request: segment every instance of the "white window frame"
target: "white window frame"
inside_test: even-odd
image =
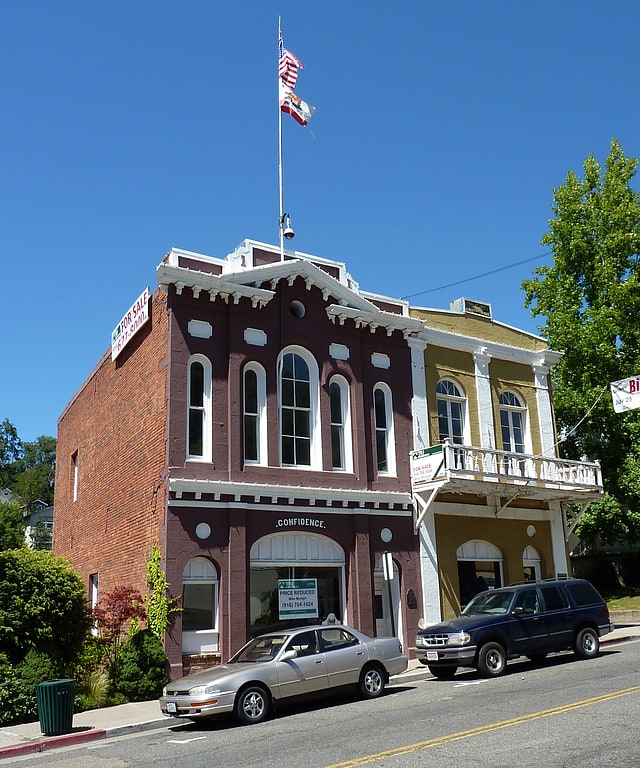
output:
[[[267,429],[266,418],[267,414],[266,403],[266,372],[262,365],[253,361],[246,364],[243,369],[242,380],[243,426],[243,460],[244,464],[267,465]],[[247,459],[245,454],[246,436],[246,416],[254,416],[256,420],[256,435],[257,459]],[[257,399],[257,410],[255,414],[246,412],[246,374],[252,372],[256,375]]]
[[[186,450],[187,460],[191,461],[212,462],[212,368],[210,360],[202,354],[194,354],[189,358],[187,366],[186,417]],[[197,406],[202,412],[203,441],[202,450],[202,455],[189,453],[190,436],[189,431],[191,409],[197,407],[191,405],[191,371],[193,363],[200,363],[203,367],[204,372],[203,389],[203,406]]]
[[[390,387],[384,382],[378,382],[373,389],[373,402],[374,454],[376,474],[383,476],[395,476],[396,472],[396,464],[394,430],[393,410],[392,395]],[[386,470],[378,470],[378,451],[377,449],[379,433],[384,433],[387,466]],[[384,401],[385,413],[385,424],[382,428],[377,423],[376,400],[376,392],[382,392]]]
[[[182,588],[184,597],[184,586],[190,584],[208,584],[213,586],[213,627],[196,630],[182,630],[182,645],[183,653],[200,653],[217,651],[219,646],[219,628],[219,576],[217,568],[207,557],[195,557],[188,561],[183,571],[183,579]]]
[[[294,469],[298,467],[322,470],[322,463],[320,439],[319,390],[319,372],[316,360],[307,350],[300,346],[293,345],[285,348],[279,353],[277,364],[278,404],[279,452],[279,462],[281,466]],[[310,442],[310,464],[284,464],[282,454],[282,414],[283,410],[282,399],[282,371],[284,357],[289,354],[299,355],[308,366],[309,374],[309,420]]]
[[[446,403],[448,431],[448,437],[451,442],[455,444],[452,427],[452,420],[451,407],[453,403],[460,404],[462,416],[462,427],[461,444],[470,445],[471,443],[468,414],[468,406],[466,394],[464,388],[454,379],[447,377],[442,377],[436,386],[436,409],[438,420],[438,438],[441,442],[440,429],[440,421],[438,405],[440,401]],[[441,385],[455,388],[456,394],[449,392],[444,393],[438,391]]]
[[[500,434],[502,447],[505,452],[515,453],[532,454],[531,438],[530,434],[528,412],[524,398],[515,391],[511,389],[505,389],[499,394],[500,428]],[[514,423],[513,418],[516,413],[522,418],[522,450],[518,450],[515,446],[514,435]],[[513,447],[507,447],[504,442],[502,427],[502,417],[503,413],[507,414],[509,424],[510,442]],[[509,398],[512,402],[503,402],[503,398]]]
[[[79,483],[79,466],[78,451],[76,451],[71,455],[73,479],[72,480],[72,500],[73,502],[77,501],[78,497]]]
[[[331,430],[330,438],[331,442],[332,469],[336,471],[353,472],[353,466],[352,435],[351,422],[350,389],[347,381],[343,376],[338,374],[331,377],[329,381],[330,414]],[[338,467],[333,465],[333,440],[334,428],[340,429],[341,447],[343,458],[343,466]],[[341,423],[333,422],[333,410],[331,398],[331,389],[332,385],[336,385],[340,393],[340,399]]]

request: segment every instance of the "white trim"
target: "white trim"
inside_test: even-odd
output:
[[[290,345],[281,350],[277,359],[278,416],[278,429],[279,463],[281,467],[302,468],[310,468],[316,470],[322,469],[319,397],[319,371],[317,362],[311,353],[303,347],[296,345]],[[310,402],[309,406],[310,432],[310,465],[294,464],[296,465],[283,464],[282,457],[282,363],[284,356],[289,354],[298,355],[303,359],[309,368],[309,392]]]
[[[420,340],[412,338],[407,341],[411,351],[411,363],[413,394],[412,401],[413,431],[414,449],[418,450],[429,446],[429,427],[426,380],[424,364],[424,353],[427,345]]]
[[[243,463],[254,465],[268,465],[267,417],[266,373],[263,367],[259,362],[251,361],[242,368],[242,405],[243,427]],[[256,384],[257,388],[257,446],[258,456],[256,460],[248,460],[244,454],[244,442],[245,392],[245,376],[248,371],[253,371],[256,375],[257,380]]]
[[[394,417],[392,393],[390,387],[384,382],[377,382],[373,388],[373,435],[374,441],[373,450],[376,474],[384,476],[395,476],[397,467],[395,449]],[[376,391],[381,391],[384,397],[385,415],[386,424],[385,429],[386,455],[387,469],[383,471],[377,470],[377,435],[378,429],[376,423],[375,396]]]
[[[475,379],[480,435],[480,446],[484,448],[496,449],[496,445],[490,374],[489,367],[491,356],[484,349],[474,351],[473,356],[475,372]]]
[[[337,374],[330,377],[329,384],[330,414],[331,414],[331,385],[335,384],[339,387],[341,399],[342,437],[342,447],[344,466],[340,467],[331,467],[335,471],[353,472],[353,454],[352,435],[353,429],[351,415],[350,388],[348,383],[344,376]],[[330,438],[331,444],[331,453],[333,454],[332,434],[333,430],[333,422],[330,415],[330,420],[331,434]]]

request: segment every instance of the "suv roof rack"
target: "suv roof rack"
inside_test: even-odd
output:
[[[527,580],[515,582],[510,583],[508,586],[521,586],[531,584],[536,584],[552,582],[573,580],[576,577],[569,576],[566,574],[559,574],[552,577],[548,577],[541,579],[531,580]]]

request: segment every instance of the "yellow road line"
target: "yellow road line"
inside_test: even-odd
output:
[[[612,700],[630,694],[640,692],[640,685],[625,689],[541,711],[451,734],[421,742],[396,748],[331,765],[325,768],[357,768],[387,758],[400,756],[442,745],[459,740],[547,717],[568,712],[580,708]]]

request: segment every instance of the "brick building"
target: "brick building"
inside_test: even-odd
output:
[[[341,263],[280,249],[246,240],[224,260],[172,249],[157,269],[158,290],[143,295],[115,331],[113,351],[106,353],[59,418],[57,451],[55,553],[67,556],[86,579],[92,601],[117,586],[130,585],[145,593],[145,561],[158,541],[168,582],[183,606],[165,640],[173,677],[204,657],[226,659],[254,633],[276,626],[326,619],[330,614],[373,635],[398,635],[408,649],[422,613],[422,579],[411,498],[409,455],[414,446],[415,419],[425,401],[413,395],[424,390],[423,322],[410,316],[405,302],[362,292]],[[281,599],[285,585],[293,590],[294,608]],[[385,582],[383,562],[393,569],[393,579]]]

